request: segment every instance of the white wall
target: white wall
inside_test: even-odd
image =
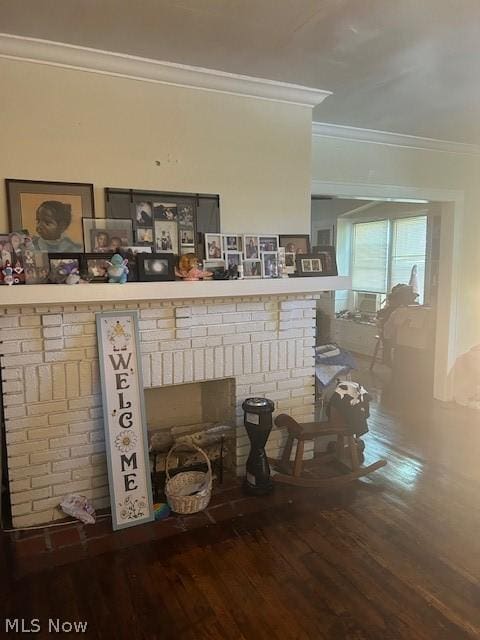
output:
[[[415,188],[427,192],[438,190],[454,190],[464,193],[463,224],[459,237],[458,280],[453,293],[457,300],[456,317],[456,336],[452,345],[453,355],[457,355],[480,343],[480,287],[477,280],[480,269],[480,252],[478,248],[480,235],[480,186],[479,181],[480,157],[447,152],[425,150],[315,136],[313,144],[312,176],[314,181],[343,183],[347,185],[356,185],[359,196],[363,186],[367,192],[370,185],[389,185],[395,187]],[[442,265],[448,264],[449,240],[446,232],[444,239],[441,260]],[[441,323],[448,313],[448,309],[443,309],[439,319]],[[446,217],[443,229],[447,229],[450,221]],[[461,215],[461,207],[455,211],[452,215]],[[347,195],[353,195],[350,191],[346,190]],[[450,358],[448,367],[453,365]],[[443,327],[439,326],[440,334]]]
[[[221,222],[224,231],[243,231],[301,233],[309,233],[310,221],[311,113],[309,108],[192,89],[150,83],[16,61],[0,60],[2,95],[0,107],[0,178],[38,179],[94,183],[97,215],[104,215],[103,187],[108,186],[171,191],[219,193],[221,197]],[[3,188],[0,192],[0,232],[7,230],[6,201]]]

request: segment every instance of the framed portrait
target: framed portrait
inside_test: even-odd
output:
[[[243,250],[242,235],[227,234],[223,234],[223,244],[224,252],[242,252]]]
[[[259,236],[259,240],[260,252],[274,252],[278,251],[279,243],[279,236],[273,235],[263,235]]]
[[[81,273],[81,254],[67,253],[55,253],[48,254],[49,266],[49,281],[55,284],[64,284],[69,275],[76,272]]]
[[[262,270],[262,274],[264,278],[274,278],[278,277],[279,270],[278,253],[276,252],[263,252],[261,255]]]
[[[279,246],[285,248],[286,254],[290,253],[299,254],[307,254],[311,252],[310,245],[310,238],[308,234],[293,234],[289,235],[279,235]]]
[[[163,219],[155,219],[154,224],[154,234],[155,242],[154,244],[156,252],[178,254],[179,252],[179,247],[178,226],[176,221],[170,221]]]
[[[153,243],[153,227],[137,227],[135,230],[136,242],[139,243],[149,244],[152,245]]]
[[[336,252],[335,248],[332,244],[331,246],[321,246],[314,248],[316,249],[313,255],[315,259],[316,258],[320,259],[321,263],[322,271],[322,275],[334,276],[338,275],[338,271],[336,259]]]
[[[180,236],[180,242],[182,247],[184,246],[188,246],[193,248],[195,246],[194,239],[194,229],[192,228],[190,229],[181,229],[179,230]]]
[[[178,217],[177,205],[176,203],[160,202],[153,202],[153,211],[155,219],[170,221],[176,221]]]
[[[134,244],[133,239],[133,227],[131,219],[87,218],[83,218],[83,224],[84,244],[86,253],[112,253],[124,246],[129,246]]]
[[[72,183],[7,179],[6,183],[8,215],[11,230],[20,229],[28,230],[36,250],[53,253],[80,252],[84,250],[84,241],[82,225],[82,218],[95,216],[94,207],[93,184],[85,183]]]
[[[258,236],[250,235],[244,235],[243,242],[244,256],[246,260],[256,260],[260,259],[260,253],[259,240]]]
[[[203,260],[203,269],[212,273],[214,278],[214,280],[216,276],[218,280],[225,272],[225,260]]]
[[[222,242],[222,235],[218,233],[219,234],[214,234],[206,233],[205,236],[205,247],[206,259],[211,260],[217,260],[223,258]]]
[[[145,282],[154,281],[171,281],[175,280],[175,256],[171,253],[139,253],[137,256],[137,264],[139,281]]]
[[[335,226],[323,228],[321,229],[317,229],[317,235],[316,242],[318,246],[331,246],[333,243],[334,232]]]
[[[227,269],[238,267],[237,268],[242,264],[243,255],[239,252],[229,252],[225,254],[225,261]]]
[[[253,259],[254,260],[244,260],[243,263],[244,274],[244,278],[254,279],[255,278],[262,278],[262,264],[261,260],[257,260]]]
[[[285,252],[285,263],[286,273],[290,275],[290,274],[294,274],[296,270],[296,254],[294,253],[289,253]]]
[[[135,211],[135,216],[134,221],[137,226],[144,227],[151,227],[153,222],[153,206],[151,202],[140,202],[134,203]]]
[[[106,282],[108,277],[108,272],[109,262],[113,256],[113,252],[108,253],[90,253],[82,254],[80,271],[83,279],[92,282]]]
[[[194,229],[195,212],[194,205],[191,203],[181,203],[177,205],[178,223],[181,228]]]
[[[133,246],[123,247],[120,251],[121,255],[128,260],[128,267],[129,271],[127,275],[127,282],[134,282],[138,281],[138,274],[136,254],[141,253],[152,253],[152,247],[145,245],[135,245]]]
[[[34,284],[43,284],[48,283],[50,266],[49,261],[49,255],[47,252],[33,251],[27,250],[24,254],[24,266],[25,284],[29,285]]]

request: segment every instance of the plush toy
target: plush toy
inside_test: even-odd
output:
[[[194,253],[188,253],[180,257],[179,264],[175,271],[177,276],[186,281],[196,281],[203,279],[209,278],[213,275],[210,271],[205,271],[199,268],[199,263],[198,259]]]
[[[13,285],[15,280],[14,277],[13,273],[13,269],[9,261],[7,261],[3,270],[2,271],[4,284],[9,285],[9,286]]]
[[[122,284],[127,282],[127,276],[129,272],[128,265],[128,259],[123,257],[119,254],[114,254],[111,259],[111,261],[107,261],[108,266],[108,283],[118,283]]]

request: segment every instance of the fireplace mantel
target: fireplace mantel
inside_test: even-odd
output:
[[[0,287],[0,305],[12,307],[66,304],[137,302],[141,301],[193,299],[198,298],[213,298],[302,294],[318,293],[324,291],[351,289],[351,278],[342,276],[324,276],[326,277],[275,279],[250,279],[231,281],[206,281],[190,282],[184,281],[168,282],[128,283],[123,285],[102,283],[73,285],[41,285],[5,286]]]

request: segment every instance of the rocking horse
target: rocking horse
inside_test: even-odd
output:
[[[280,460],[269,460],[274,470],[273,481],[301,487],[320,488],[330,489],[338,487],[374,472],[387,464],[386,460],[379,460],[367,466],[362,467],[364,442],[358,437],[368,431],[366,420],[368,416],[368,394],[361,386],[350,382],[339,382],[328,408],[328,422],[299,423],[288,414],[280,414],[275,419],[275,425],[280,428],[286,428],[288,433],[287,441]],[[334,462],[339,463],[342,471],[332,476],[319,478],[303,474],[303,458],[305,443],[326,436],[336,436],[336,442],[330,443],[326,453],[321,454],[315,465]],[[295,441],[297,446],[293,464],[290,459]]]

